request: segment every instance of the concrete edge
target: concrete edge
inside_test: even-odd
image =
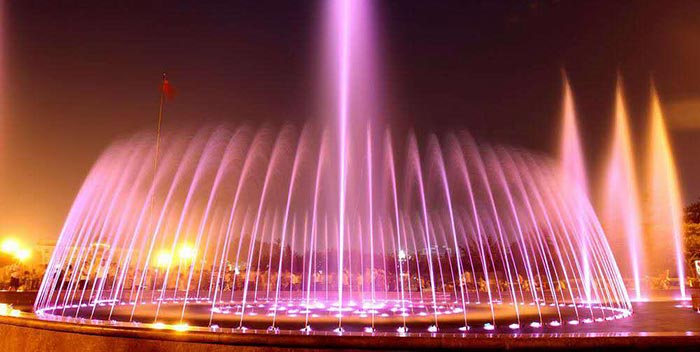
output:
[[[423,350],[446,349],[475,350],[546,349],[554,350],[565,349],[620,348],[625,349],[674,348],[679,349],[700,347],[700,334],[672,333],[601,333],[531,334],[465,334],[461,336],[437,337],[428,336],[354,335],[338,336],[334,334],[262,333],[226,333],[195,331],[182,332],[135,327],[117,327],[43,320],[31,317],[22,317],[0,316],[0,332],[4,325],[54,332],[131,339],[144,339],[162,341],[183,342],[208,345],[221,345],[278,348],[344,349]]]

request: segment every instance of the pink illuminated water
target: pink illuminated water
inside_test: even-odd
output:
[[[643,297],[642,286],[642,264],[644,263],[642,241],[641,212],[638,191],[638,184],[634,162],[628,118],[622,91],[622,84],[618,83],[615,99],[614,130],[603,191],[603,208],[601,219],[612,249],[624,277],[633,279],[634,298],[640,301]]]
[[[157,170],[149,168],[156,145],[152,134],[141,134],[119,141],[106,150],[90,172],[69,213],[34,307],[39,316],[63,316],[181,326],[185,324],[220,328],[316,331],[409,332],[464,332],[473,328],[483,330],[558,327],[565,321],[602,321],[631,314],[630,300],[605,235],[588,198],[571,91],[565,86],[562,165],[544,157],[520,150],[478,143],[467,133],[393,135],[391,128],[379,123],[371,7],[369,0],[335,0],[327,3],[326,52],[323,99],[324,121],[296,127],[208,126],[195,131],[167,132]]]
[[[345,237],[345,216],[346,196],[347,140],[348,116],[350,112],[349,101],[351,53],[352,41],[351,30],[354,29],[353,22],[353,8],[351,0],[342,0],[335,2],[339,8],[335,9],[336,14],[333,22],[338,24],[339,30],[338,41],[339,72],[338,87],[338,107],[339,135],[340,139],[339,146],[339,187],[338,242],[339,246],[338,253],[338,303],[339,311],[342,311],[343,299],[343,283],[344,274],[343,261]],[[339,328],[342,326],[342,313],[338,318]]]
[[[562,173],[565,179],[564,182],[568,183],[573,190],[580,192],[584,195],[588,197],[588,184],[581,143],[578,130],[573,95],[568,81],[565,77],[564,81],[562,115],[563,120],[560,147],[560,156]],[[591,269],[588,260],[588,244],[583,242],[581,247],[582,257],[582,265],[584,272],[584,280],[583,284],[586,297],[590,299],[591,295],[591,285],[590,281]],[[585,221],[582,219],[577,219],[580,224],[580,232],[585,231]],[[585,204],[581,204],[581,208],[585,207]],[[582,211],[577,211],[578,215]]]
[[[423,327],[433,332],[468,327],[474,324],[543,326],[550,321],[604,318],[618,311],[630,312],[626,290],[597,218],[584,194],[571,188],[554,162],[525,152],[477,144],[466,134],[427,137],[424,144],[412,133],[405,141],[391,141],[389,129],[366,129],[363,143],[355,144],[348,164],[361,176],[346,195],[344,247],[340,243],[336,163],[332,162],[331,129],[308,125],[300,131],[288,126],[281,129],[206,127],[193,136],[187,131],[168,134],[157,174],[145,166],[155,148],[153,135],[140,135],[116,143],[105,152],[87,178],[69,214],[35,306],[40,313],[130,321],[187,323],[191,325],[247,327],[265,324],[272,329],[319,329],[333,321],[339,332],[349,328],[388,329]],[[582,263],[591,265],[587,274]]]
[[[564,92],[562,112],[563,121],[560,145],[560,157],[562,165],[562,171],[564,174],[575,187],[580,189],[584,193],[588,193],[586,170],[583,158],[582,146],[579,135],[575,109],[573,95],[568,81],[565,77],[563,93]]]

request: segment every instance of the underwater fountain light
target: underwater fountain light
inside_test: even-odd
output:
[[[189,330],[190,328],[190,326],[186,323],[178,323],[180,324],[175,324],[171,326],[171,329],[178,332],[184,332]]]

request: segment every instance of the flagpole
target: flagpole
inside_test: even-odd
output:
[[[156,137],[156,145],[154,157],[153,177],[152,184],[153,190],[151,198],[150,213],[152,216],[155,205],[156,195],[156,185],[158,165],[160,151],[161,137],[161,129],[163,117],[164,108],[164,104],[166,97],[166,88],[167,78],[166,73],[162,73],[162,79],[161,88],[160,101],[157,124]]]
[[[154,158],[154,182],[155,184],[156,173],[158,165],[159,155],[160,151],[161,133],[161,128],[162,124],[164,107],[165,95],[166,94],[165,89],[165,85],[167,81],[166,73],[162,73],[162,78],[161,90],[160,99],[160,103],[157,124],[156,144],[156,148]]]

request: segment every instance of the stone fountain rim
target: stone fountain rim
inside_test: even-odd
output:
[[[10,326],[42,330],[57,334],[77,334],[129,339],[142,339],[191,343],[207,345],[224,345],[247,346],[266,348],[278,347],[283,348],[320,348],[381,349],[403,349],[407,348],[428,350],[433,349],[501,349],[536,348],[559,349],[575,347],[618,347],[651,346],[668,347],[697,346],[700,342],[700,333],[674,332],[630,333],[445,333],[441,334],[415,333],[405,336],[394,334],[380,334],[350,333],[340,335],[330,332],[316,332],[311,334],[293,333],[269,333],[257,331],[253,333],[214,333],[194,330],[185,332],[169,330],[156,330],[149,328],[133,326],[115,326],[44,320],[31,313],[21,313],[19,317],[7,316],[0,316],[0,331],[6,326]]]

